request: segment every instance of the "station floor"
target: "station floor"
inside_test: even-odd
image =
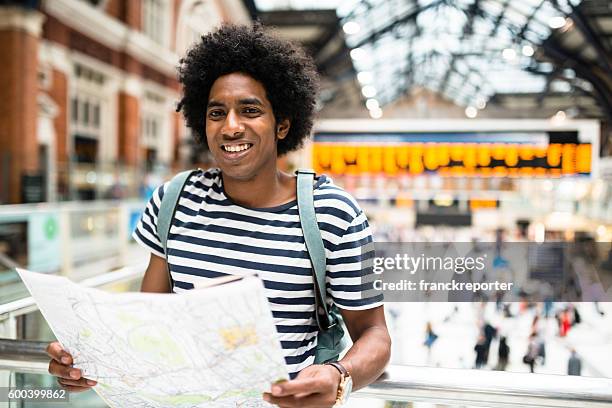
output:
[[[490,303],[482,310],[480,304],[468,303],[392,303],[386,305],[389,327],[394,341],[392,351],[392,363],[403,365],[423,365],[448,368],[473,368],[475,357],[474,347],[479,333],[478,322],[482,317],[498,330],[499,334],[507,337],[510,350],[510,357],[507,371],[516,372],[529,372],[529,368],[521,361],[527,349],[528,340],[535,311],[531,310],[520,312],[518,303],[512,304],[511,309],[516,316],[508,319],[495,311],[495,305]],[[546,345],[546,359],[544,364],[536,364],[535,373],[558,374],[566,374],[570,349],[574,347],[583,360],[583,376],[612,377],[612,303],[601,303],[600,308],[606,314],[602,317],[591,303],[576,303],[582,319],[580,324],[575,325],[564,339],[558,336],[557,324],[555,318],[542,319],[539,328]],[[439,336],[429,354],[424,344],[426,322],[431,322],[435,333]],[[497,362],[497,353],[498,341],[494,340],[491,346],[489,362],[486,369],[493,369]]]
[[[496,311],[494,303],[488,303],[484,309],[479,304],[471,303],[387,303],[386,308],[387,321],[393,341],[391,364],[451,368],[473,368],[475,357],[474,347],[479,333],[478,322],[482,318],[498,329],[499,334],[507,337],[511,355],[506,371],[529,373],[529,367],[521,361],[526,351],[535,310],[520,311],[520,304],[512,304],[511,310],[516,316],[508,319]],[[600,316],[592,303],[575,303],[581,316],[581,323],[573,326],[565,338],[558,337],[557,324],[555,318],[541,319],[540,331],[546,343],[546,358],[544,364],[536,364],[535,373],[566,375],[570,349],[574,347],[582,360],[582,375],[587,376],[612,378],[612,303],[599,303],[600,308],[605,314]],[[384,406],[384,402],[379,400],[352,398],[347,406],[351,408],[375,408]],[[424,345],[426,322],[431,322],[435,333],[439,336],[429,353]],[[484,370],[491,370],[497,365],[498,339],[492,341],[489,361]],[[435,406],[427,403],[414,403],[411,408],[429,408]]]

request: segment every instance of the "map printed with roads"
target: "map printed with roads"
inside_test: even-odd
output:
[[[205,289],[195,289],[182,294],[109,293],[96,289],[83,287],[63,277],[18,270],[21,277],[58,340],[74,358],[74,366],[81,369],[84,377],[98,381],[94,389],[110,407],[141,408],[172,407],[269,407],[261,398],[264,391],[269,391],[271,383],[288,378],[281,348],[261,280],[254,277]]]

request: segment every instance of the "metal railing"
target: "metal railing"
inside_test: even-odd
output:
[[[46,353],[47,342],[18,340],[8,339],[0,339],[0,370],[7,370],[12,372],[40,374],[46,374],[48,369],[49,359]]]
[[[128,266],[83,280],[78,283],[82,286],[98,288],[114,284],[130,281],[142,276],[146,268],[146,264],[137,264],[139,265]],[[32,297],[26,297],[18,300],[0,305],[0,317],[5,314],[10,314],[13,316],[17,316],[28,313],[36,309],[36,303]]]
[[[8,269],[15,266],[10,264],[21,263],[38,272],[53,273],[58,272],[73,279],[80,279],[100,274],[130,262],[131,230],[145,205],[144,200],[124,200],[120,201],[96,201],[6,205],[0,206],[0,227],[4,228],[2,239],[9,239],[7,256],[11,256],[17,262],[0,262]],[[6,290],[0,297],[0,302],[5,302],[15,299],[6,295]],[[25,258],[17,261],[17,257]],[[13,228],[7,232],[6,228]],[[18,278],[13,280],[18,283]]]
[[[8,303],[0,304],[0,337],[13,339],[17,338],[16,333],[17,322],[21,317],[37,310],[38,308],[33,298],[28,296]],[[86,279],[79,281],[80,285],[88,287],[100,288],[132,281],[143,276],[146,266],[144,263],[122,268]]]
[[[18,340],[11,338],[0,338],[0,370],[6,370],[20,373],[47,374],[49,360],[45,351],[48,342]],[[146,267],[145,263],[122,268],[80,281],[79,284],[86,287],[99,288],[132,281],[142,276]],[[0,335],[4,332],[14,333],[18,319],[38,309],[33,297],[26,297],[18,300],[0,305],[0,329],[4,326],[10,327],[14,330],[0,330]]]
[[[453,369],[405,366],[389,366],[385,374],[370,386],[356,392],[356,396],[395,401],[425,402],[450,405],[492,407],[571,407],[581,408],[598,407],[612,407],[612,379],[542,374],[520,373],[466,369]]]

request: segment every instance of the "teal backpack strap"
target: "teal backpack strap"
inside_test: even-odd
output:
[[[188,170],[177,174],[173,178],[168,184],[163,194],[157,219],[157,232],[161,242],[166,260],[168,259],[167,248],[167,241],[171,225],[181,193],[188,179],[196,170]],[[170,284],[170,289],[172,292],[173,284],[168,263],[166,262],[168,270],[168,277]]]
[[[337,323],[330,317],[326,300],[326,258],[324,246],[316,218],[313,195],[314,171],[300,168],[297,172],[297,189],[298,209],[301,226],[307,250],[314,270],[316,318],[320,330],[324,331],[334,326]]]

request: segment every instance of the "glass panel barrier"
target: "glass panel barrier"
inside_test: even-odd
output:
[[[128,201],[78,202],[51,204],[6,205],[0,208],[0,305],[30,296],[14,270],[15,266],[25,268],[38,272],[62,274],[76,282],[123,266],[129,263],[145,262],[149,255],[129,237],[145,205],[143,200]]]
[[[54,337],[45,320],[38,311],[33,298],[27,297],[28,293],[23,284],[19,282],[25,294],[20,299],[0,304],[0,339],[18,339],[46,341],[52,341]],[[146,264],[143,263],[105,273],[86,279],[80,280],[80,285],[97,288],[112,292],[132,292],[139,291],[141,279],[145,269]]]
[[[54,402],[16,401],[12,401],[6,405],[9,408],[40,408],[52,406],[58,407],[91,408],[100,408],[107,407],[103,400],[99,398],[95,391],[91,390],[83,393],[69,393],[68,397],[68,401]],[[47,374],[27,373],[22,373],[14,371],[0,370],[0,377],[3,387],[7,387],[11,389],[24,389],[29,388],[34,389],[58,388],[55,378]]]

